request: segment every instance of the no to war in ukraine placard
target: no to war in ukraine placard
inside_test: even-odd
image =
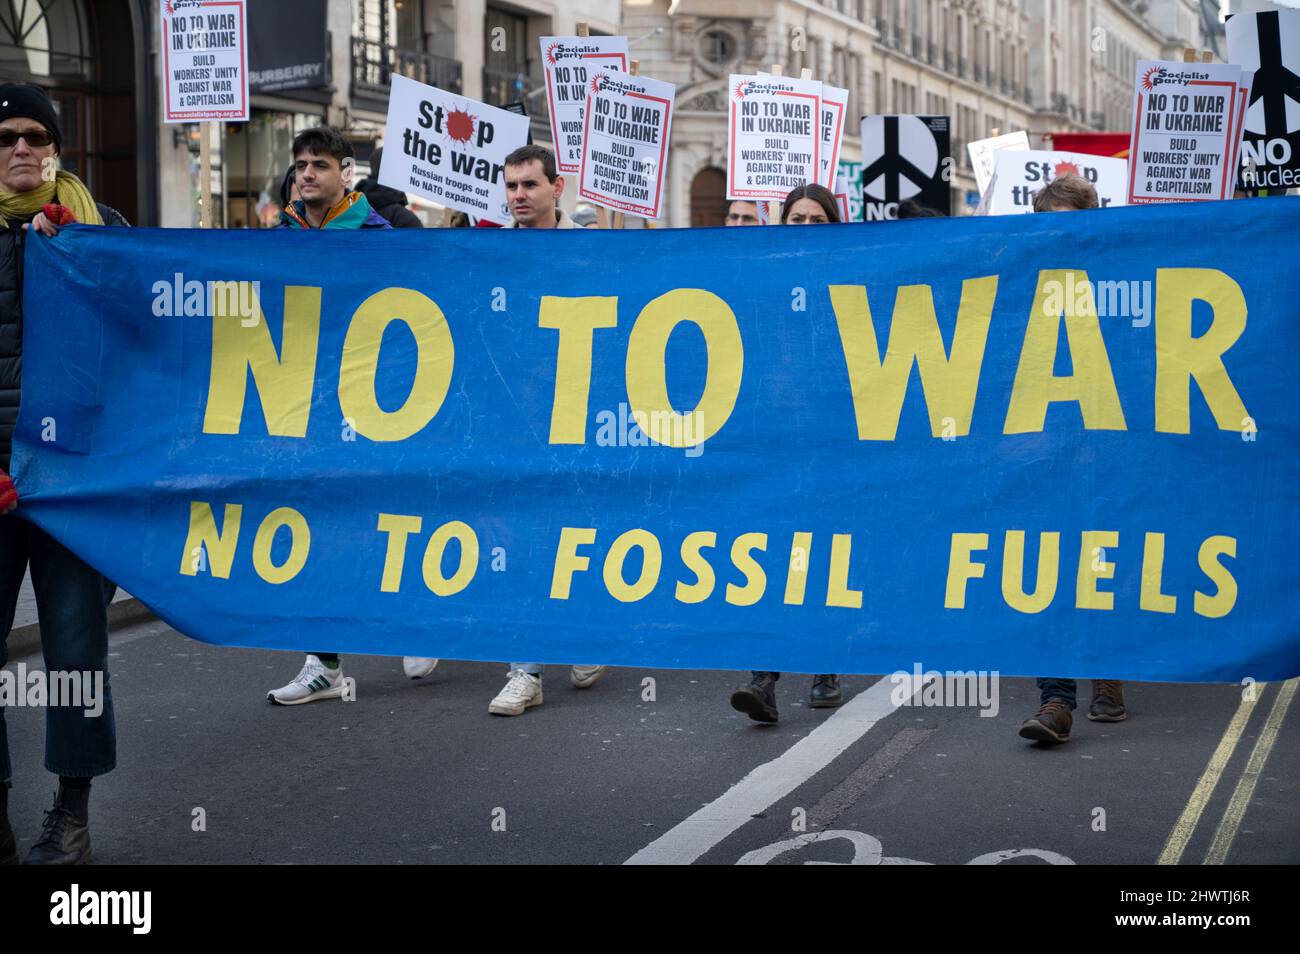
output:
[[[672,84],[646,77],[603,71],[596,73],[589,84],[584,135],[584,149],[579,180],[579,197],[614,210],[654,219],[660,215],[667,146],[669,141],[675,88]]]
[[[1300,563],[1295,557],[1300,501],[1300,415],[1295,414],[1300,201],[1282,198],[854,227],[604,231],[188,232],[72,226],[51,240],[32,234],[25,263],[32,287],[60,287],[60,296],[28,296],[24,335],[24,391],[13,460],[22,516],[34,521],[190,636],[213,642],[289,649],[635,666],[875,673],[923,667],[1033,675],[1200,681],[1300,675]]]
[[[548,109],[558,171],[563,174],[579,173],[583,154],[584,107],[592,80],[599,73],[628,72],[628,42],[626,37],[570,37],[542,36],[540,43]]]

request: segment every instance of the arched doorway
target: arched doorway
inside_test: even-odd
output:
[[[84,180],[96,198],[118,209],[130,220],[138,223],[137,122],[135,95],[136,45],[133,11],[127,0],[0,0],[0,80],[35,84],[47,89],[59,114],[63,141],[62,166]]]
[[[706,167],[698,172],[692,180],[690,191],[690,227],[721,226],[725,224],[728,203],[726,199],[726,175],[724,171],[715,167]]]

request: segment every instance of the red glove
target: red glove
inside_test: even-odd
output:
[[[17,507],[18,497],[16,489],[8,474],[0,469],[0,515],[5,514]]]
[[[75,216],[72,211],[68,208],[58,204],[48,204],[42,207],[42,211],[48,220],[54,225],[60,227],[74,223],[77,221]]]

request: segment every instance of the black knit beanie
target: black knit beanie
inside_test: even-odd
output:
[[[56,152],[61,152],[62,134],[57,115],[51,101],[45,91],[36,86],[24,84],[5,83],[0,85],[0,122],[13,118],[26,118],[41,123],[52,135]]]

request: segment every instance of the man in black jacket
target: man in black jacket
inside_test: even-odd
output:
[[[23,326],[23,244],[31,228],[51,237],[68,223],[127,225],[118,213],[96,202],[77,178],[54,167],[62,137],[55,111],[43,90],[27,85],[1,84],[0,89],[0,636],[0,667],[7,661],[7,639],[13,622],[18,594],[27,566],[31,564],[46,671],[51,675],[46,714],[45,766],[60,777],[56,802],[26,860],[34,864],[75,864],[90,861],[88,803],[91,779],[116,767],[115,725],[107,672],[108,638],[107,608],[115,586],[39,528],[13,513],[20,501],[8,474],[20,394]],[[0,864],[17,862],[16,842],[8,819],[7,796],[12,773],[3,710],[0,706]],[[70,689],[71,680],[79,680],[78,703],[53,697],[56,684]],[[86,688],[97,698],[89,705]]]
[[[407,198],[405,193],[379,184],[380,168],[383,147],[374,149],[370,161],[371,171],[370,176],[358,185],[358,190],[364,194],[374,210],[390,222],[394,228],[422,228],[423,224],[417,215],[407,208]]]

